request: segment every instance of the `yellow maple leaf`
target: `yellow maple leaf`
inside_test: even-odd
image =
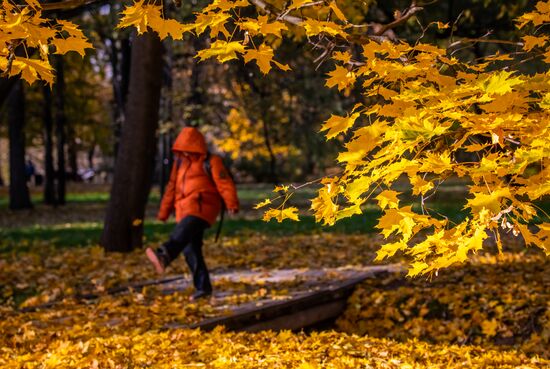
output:
[[[533,36],[527,35],[523,37],[522,38],[524,42],[523,49],[528,52],[532,50],[533,48],[538,47],[543,47],[549,40],[548,36]]]
[[[467,206],[471,208],[472,212],[476,213],[480,211],[484,208],[490,210],[494,214],[500,213],[501,207],[502,199],[511,197],[510,190],[507,188],[500,188],[495,190],[488,194],[482,193],[477,192],[472,195],[475,196],[467,201]]]
[[[376,254],[377,254],[376,258],[373,260],[377,261],[381,261],[386,258],[388,257],[392,257],[396,252],[400,250],[404,250],[407,248],[407,244],[405,242],[399,241],[398,242],[392,243],[387,243],[382,245],[379,250],[377,250]]]
[[[312,36],[316,36],[323,33],[332,36],[345,36],[345,32],[344,32],[342,27],[336,23],[328,21],[320,21],[313,19],[309,18],[304,20],[301,24],[306,30],[306,35],[311,37]]]
[[[450,156],[449,152],[445,152],[440,154],[436,153],[427,153],[425,158],[422,161],[422,165],[420,170],[424,172],[432,172],[438,174],[440,174],[453,168],[450,160]]]
[[[344,117],[333,115],[324,123],[320,130],[321,131],[329,130],[326,135],[327,139],[331,139],[335,137],[341,133],[345,132],[352,127],[356,120],[361,114],[357,112],[349,116]]]
[[[419,261],[420,262],[413,262],[408,270],[407,276],[412,277],[416,276],[423,273],[424,272],[430,267],[427,263]]]
[[[310,3],[313,1],[309,0],[293,0],[291,5],[288,8],[288,10],[294,10],[299,8],[308,3]]]
[[[274,192],[287,192],[289,190],[289,186],[287,185],[279,185],[281,186],[276,186],[273,191]]]
[[[416,223],[415,219],[418,215],[412,212],[411,206],[407,206],[399,209],[390,208],[385,210],[384,214],[379,219],[376,228],[381,229],[383,234],[386,238],[394,232],[401,233],[403,236],[404,241],[409,240],[412,236]]]
[[[12,63],[9,75],[14,76],[21,74],[21,78],[31,84],[40,79],[52,85],[54,81],[54,70],[48,61],[19,57],[16,56]],[[0,70],[5,70],[7,66],[7,61],[0,59]]]
[[[234,41],[228,42],[221,40],[217,40],[209,46],[210,48],[198,51],[196,57],[200,58],[201,60],[205,60],[212,57],[216,57],[217,60],[222,63],[232,59],[237,59],[237,53],[241,54],[245,52],[245,49],[241,42]]]
[[[346,64],[350,63],[352,56],[350,52],[349,51],[339,52],[341,51],[337,51],[332,54],[332,59],[343,62],[345,64]]]
[[[180,40],[183,39],[183,35],[184,33],[193,29],[195,25],[184,25],[180,23],[173,19],[165,19],[161,17],[157,17],[150,19],[149,25],[153,31],[157,32],[161,41],[169,36],[176,40]]]
[[[336,221],[353,216],[354,215],[362,214],[361,206],[362,202],[358,202],[350,206],[345,208],[337,211],[335,219]]]
[[[254,209],[258,209],[268,205],[272,203],[270,199],[267,199],[259,203],[254,206]]]
[[[259,26],[259,32],[265,35],[271,34],[281,38],[282,36],[281,32],[284,30],[288,30],[288,28],[283,22],[277,21],[269,22],[268,15],[264,15],[258,17],[256,21]]]
[[[413,195],[423,195],[430,191],[434,186],[433,182],[424,180],[422,177],[415,175],[409,178],[410,182],[413,187]]]
[[[338,90],[342,90],[347,87],[351,85],[355,82],[356,78],[356,74],[352,71],[349,70],[344,67],[337,65],[334,70],[330,71],[328,74],[329,77],[326,82],[326,86],[330,88],[335,87],[333,86],[338,86]]]
[[[55,20],[59,26],[60,24],[62,31],[66,31],[68,35],[72,37],[81,38],[86,38],[84,34],[79,28],[79,26],[72,22],[60,19]]]
[[[338,19],[342,21],[347,23],[347,18],[337,5],[335,1],[331,1],[329,5],[330,8],[334,13]]]
[[[120,20],[116,28],[124,28],[134,26],[137,30],[138,34],[142,34],[147,31],[149,27],[158,34],[161,40],[170,36],[175,39],[182,39],[184,32],[189,31],[197,27],[194,25],[183,25],[173,19],[165,19],[162,15],[162,5],[148,4],[144,4],[144,0],[140,0],[132,5],[125,8],[122,12],[123,17]]]
[[[88,40],[84,38],[80,38],[72,36],[64,39],[59,39],[59,38],[52,40],[52,43],[56,48],[55,54],[59,54],[63,55],[71,51],[74,51],[78,53],[83,57],[85,56],[85,50],[94,47]]]
[[[276,62],[272,60],[274,56],[274,50],[270,47],[264,44],[261,44],[258,49],[247,49],[245,54],[243,56],[246,63],[255,60],[262,73],[267,74],[271,69],[271,62],[281,69],[286,70],[290,69],[288,65],[284,65],[280,63]]]
[[[499,71],[494,73],[487,78],[481,81],[479,85],[484,92],[488,95],[493,94],[501,95],[512,91],[512,87],[513,87],[524,82],[522,78],[518,77],[510,78],[513,73],[506,71]]]
[[[211,29],[211,37],[215,37],[219,32],[226,33],[225,24],[231,19],[231,15],[226,12],[212,12],[208,13],[199,13],[195,21],[194,26],[197,35],[202,35],[209,26]]]
[[[398,208],[399,200],[397,197],[400,193],[392,190],[384,190],[377,196],[376,197],[377,202],[378,200],[378,205],[383,209],[388,208],[386,207],[393,208]]]
[[[234,1],[228,0],[215,0],[203,10],[206,12],[208,12],[212,10],[219,9],[224,12],[225,12],[238,7],[245,7],[251,4],[246,0],[238,0]]]
[[[144,5],[144,0],[140,0],[131,5],[126,7],[122,12],[123,17],[120,20],[116,28],[124,28],[134,26],[137,30],[138,34],[142,34],[147,31],[148,23],[148,19],[152,13],[158,13],[158,16],[160,16],[161,6],[149,5]]]

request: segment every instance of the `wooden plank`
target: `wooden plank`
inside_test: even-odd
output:
[[[262,306],[248,306],[234,310],[231,315],[208,319],[193,325],[185,325],[173,324],[163,327],[167,329],[176,328],[199,328],[206,331],[211,330],[218,326],[225,326],[227,330],[242,331],[277,330],[291,329],[296,330],[308,327],[337,317],[344,311],[349,297],[357,284],[368,278],[375,277],[379,274],[398,271],[401,267],[394,265],[387,266],[376,266],[356,277],[342,282],[330,285],[318,291],[306,293],[286,301],[271,301]]]
[[[273,330],[277,331],[284,330],[299,330],[323,322],[336,318],[343,313],[347,305],[347,298],[345,299],[340,299],[292,313],[292,314],[277,317],[268,321],[263,321],[247,326],[239,330],[250,332],[256,332],[264,330]]]

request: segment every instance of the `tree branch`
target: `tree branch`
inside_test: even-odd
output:
[[[380,36],[389,30],[394,28],[406,22],[410,18],[418,12],[423,10],[424,8],[416,5],[416,1],[413,0],[410,5],[403,14],[391,23],[383,25],[375,32],[375,36]]]
[[[300,25],[303,21],[303,19],[298,17],[292,16],[284,13],[280,13],[276,8],[269,4],[268,4],[262,0],[249,0],[252,4],[261,9],[268,14],[275,14],[278,18],[283,20],[291,24],[296,25]]]
[[[64,0],[59,2],[40,4],[43,11],[66,10],[70,10],[100,2],[103,0]]]

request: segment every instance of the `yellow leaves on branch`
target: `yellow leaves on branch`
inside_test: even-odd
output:
[[[326,85],[345,92],[358,91],[357,102],[370,104],[359,112],[356,107],[346,114],[332,115],[321,128],[328,139],[340,137],[344,147],[337,160],[342,166],[341,175],[326,179],[312,206],[316,221],[331,225],[340,218],[358,213],[377,188],[387,189],[376,198],[384,213],[379,221],[380,232],[400,238],[381,249],[380,258],[402,250],[411,259],[411,275],[426,273],[463,261],[471,254],[481,249],[488,232],[510,231],[543,248],[548,238],[546,225],[533,232],[528,226],[541,212],[531,203],[548,194],[550,154],[550,72],[523,74],[516,68],[518,55],[496,55],[487,57],[480,63],[459,60],[438,46],[424,43],[380,42],[352,37],[355,29],[334,1],[322,2],[295,0],[285,6],[283,18],[273,14],[256,15],[251,11],[242,19],[240,10],[253,4],[243,0],[216,0],[196,14],[195,22],[185,25],[164,18],[161,6],[141,0],[124,10],[119,27],[135,26],[139,33],[152,29],[162,37],[181,38],[186,30],[199,35],[209,30],[212,41],[209,48],[197,52],[200,60],[213,58],[223,63],[242,56],[246,64],[254,60],[262,73],[269,73],[274,65],[283,70],[290,68],[274,60],[275,49],[283,36],[334,41],[333,44],[352,44],[359,52],[351,53],[350,49],[326,54],[335,67],[328,73]],[[4,0],[0,15],[0,67],[11,75],[19,73],[30,82],[40,79],[53,83],[53,74],[47,60],[50,46],[61,54],[74,49],[82,54],[88,45],[76,27],[58,22],[53,29],[41,17],[38,1],[27,1],[28,6],[20,10]],[[458,177],[471,184],[465,205],[470,212],[467,218],[456,225],[442,220],[442,216],[430,212],[427,200],[439,185],[452,177]],[[550,45],[548,37],[537,33],[550,22],[550,0],[537,2],[535,10],[518,18],[518,28],[527,29],[534,25],[534,33],[523,36],[523,50],[532,54],[544,63],[550,63]],[[247,137],[251,156],[256,147],[254,124],[242,114],[233,112],[230,116],[239,135]],[[399,205],[393,186],[400,179],[411,184],[411,193],[418,198],[420,209]],[[15,58],[12,49],[20,38],[26,48],[36,48],[41,59]],[[297,212],[285,206],[266,212],[266,219],[297,219]],[[425,238],[415,244],[411,239],[421,231]],[[240,146],[239,136],[226,145]],[[290,24],[282,24],[292,17]]]
[[[546,222],[535,231],[527,226],[537,215],[545,216],[530,203],[548,194],[550,179],[549,107],[550,72],[525,76],[511,68],[497,69],[493,63],[515,60],[506,54],[486,59],[484,64],[473,64],[448,57],[446,51],[435,46],[421,43],[413,45],[370,42],[363,44],[363,58],[352,58],[350,54],[335,53],[333,59],[336,65],[327,78],[327,86],[345,90],[353,89],[360,80],[364,96],[374,99],[373,105],[361,113],[365,119],[356,125],[357,113],[352,112],[347,117],[333,116],[323,124],[322,131],[328,131],[327,140],[346,133],[343,138],[345,149],[337,159],[345,165],[342,176],[331,179],[330,184],[338,196],[330,196],[326,188],[319,192],[314,209],[316,220],[333,225],[341,197],[352,203],[361,203],[372,196],[373,186],[383,186],[387,189],[375,197],[384,212],[377,225],[384,236],[398,238],[382,246],[378,254],[379,260],[401,251],[411,259],[410,275],[431,273],[455,263],[464,262],[468,257],[482,249],[488,231],[498,234],[499,230],[523,236],[527,243],[537,245],[548,254]],[[442,182],[452,177],[461,177],[474,183],[464,205],[471,215],[457,225],[441,220],[442,215],[431,214],[426,201]],[[419,197],[421,209],[415,212],[409,205],[398,209],[397,192],[390,187],[400,176],[407,176],[412,188],[412,194]],[[548,36],[524,36],[524,50],[548,53]],[[550,1],[537,3],[536,12],[523,18],[536,25],[549,22]],[[463,152],[474,153],[464,157]]]
[[[286,219],[297,221],[299,220],[298,215],[298,209],[295,207],[287,207],[289,208],[275,209],[270,209],[264,213],[263,220],[267,222],[272,219],[276,219],[279,223]]]
[[[175,20],[171,19],[165,19],[162,15],[162,5],[156,5],[153,3],[145,3],[145,0],[139,0],[132,5],[126,7],[122,12],[122,17],[117,26],[117,28],[135,27],[138,33],[141,34],[148,31],[149,26],[153,31],[157,32],[161,40],[170,36],[174,39],[182,39],[185,31],[190,30],[190,28],[184,26]]]
[[[238,22],[239,27],[245,31],[249,32],[250,36],[263,35],[273,35],[279,38],[283,37],[282,36],[282,31],[288,30],[288,28],[284,23],[277,20],[270,22],[268,15],[262,15],[257,18],[258,19],[248,18],[242,22]]]
[[[68,21],[59,20],[55,22],[42,18],[40,4],[36,1],[26,1],[27,6],[19,8],[8,1],[4,0],[0,7],[0,71],[8,76],[19,76],[30,84],[38,80],[42,80],[51,85],[54,80],[54,72],[49,60],[49,55],[54,48],[56,54],[65,54],[70,51],[78,52],[81,56],[85,56],[85,50],[93,47],[76,24]],[[16,50],[20,51],[16,57]]]
[[[34,59],[15,56],[10,66],[9,75],[12,76],[20,75],[24,80],[31,84],[38,80],[43,80],[50,84],[53,84],[54,78],[54,71],[49,62],[37,59]],[[0,70],[8,70],[8,61],[1,57],[0,58]]]

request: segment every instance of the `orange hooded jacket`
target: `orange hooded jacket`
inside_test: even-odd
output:
[[[177,222],[185,217],[191,215],[204,219],[211,225],[215,222],[222,205],[222,197],[229,210],[239,210],[239,203],[235,185],[223,164],[221,157],[211,154],[210,161],[212,178],[205,170],[204,164],[208,151],[204,137],[197,129],[185,126],[178,136],[172,148],[173,151],[177,156],[172,167],[170,178],[165,190],[158,215],[159,220],[167,220],[174,209]],[[190,155],[183,155],[183,152],[190,153]]]

